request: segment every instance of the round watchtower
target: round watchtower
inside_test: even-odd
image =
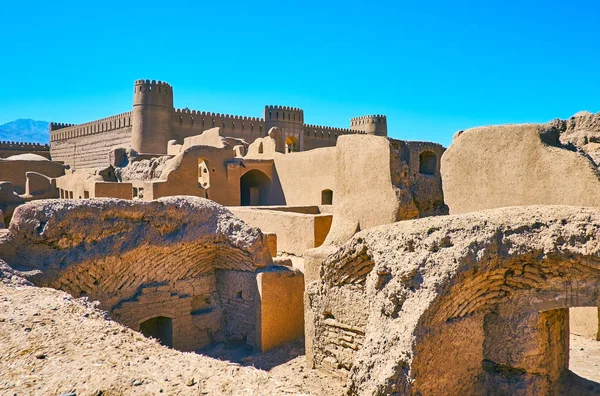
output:
[[[381,136],[387,136],[387,121],[385,115],[370,115],[366,116],[351,118],[350,129],[364,132],[367,134]]]
[[[171,131],[173,107],[173,92],[172,88],[169,84],[159,81],[151,80],[136,80],[134,87],[134,99],[132,115],[132,128],[131,147],[139,153],[167,154],[167,144],[171,137]]]

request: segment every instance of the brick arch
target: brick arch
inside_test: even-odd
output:
[[[559,207],[516,207],[460,215],[401,222],[361,232],[324,261],[319,285],[307,289],[312,315],[307,333],[315,335],[307,354],[317,366],[326,361],[350,370],[350,391],[359,394],[484,394],[492,389],[509,394],[526,389],[544,394],[565,385],[565,378],[570,378],[568,370],[568,306],[600,306],[600,212],[591,208]]]
[[[226,327],[229,315],[241,315],[227,307],[232,286],[240,282],[247,285],[250,300],[237,302],[248,322],[236,336],[253,344],[256,338],[256,272],[272,264],[268,247],[260,230],[248,226],[219,204],[198,197],[170,197],[149,202],[108,199],[65,202],[58,200],[37,201],[18,207],[10,226],[8,239],[0,249],[4,254],[3,259],[13,267],[30,272],[30,279],[37,285],[64,290],[76,297],[86,296],[91,300],[97,300],[113,319],[135,329],[148,317],[167,316],[174,320],[174,347],[185,350],[194,350],[216,340],[222,340],[222,330]]]

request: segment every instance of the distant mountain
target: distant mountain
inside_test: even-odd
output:
[[[49,123],[44,121],[37,121],[30,119],[20,119],[0,125],[0,141],[13,141],[22,142],[41,143],[45,144],[49,142]]]

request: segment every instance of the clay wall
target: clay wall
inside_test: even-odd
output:
[[[339,128],[307,124],[303,126],[303,138],[304,146],[303,150],[311,150],[317,148],[328,147],[335,146],[339,136],[351,134],[364,134],[364,132],[351,129]]]
[[[335,203],[335,184],[336,180],[335,165],[336,147],[330,147],[301,152],[273,156],[275,169],[274,181],[281,186],[281,191],[274,191],[271,201],[273,205],[283,203],[289,206],[318,205],[322,204],[322,191],[327,190],[332,190]],[[283,194],[283,197],[276,197],[275,194]]]
[[[26,172],[31,171],[39,173],[53,178],[61,176],[65,174],[64,166],[58,163],[46,160],[40,161],[16,160],[4,160],[0,159],[0,181],[8,181],[12,183],[15,191],[19,194],[24,194],[26,185]]]
[[[40,155],[50,160],[50,146],[46,144],[28,143],[22,142],[0,141],[0,158],[7,158],[14,155],[29,153]]]
[[[261,350],[265,351],[283,343],[301,338],[304,334],[304,306],[303,302],[304,292],[304,277],[300,271],[284,267],[272,267],[258,273],[256,278],[261,301],[260,308],[260,325],[259,343]]]
[[[173,326],[173,347],[180,350],[192,351],[208,345],[212,342],[223,341],[221,330],[223,326],[223,318],[222,311],[217,303],[216,277],[214,273],[198,275],[194,278],[172,282],[165,282],[144,286],[133,299],[123,301],[110,312],[113,318],[127,326],[139,331],[141,323],[151,318],[160,316],[170,318]]]
[[[444,196],[452,214],[476,211],[492,208],[522,205],[567,205],[598,206],[600,201],[600,178],[598,170],[592,160],[584,153],[571,150],[558,142],[558,131],[550,125],[529,124],[474,128],[457,134],[451,145],[442,157],[442,175],[444,182]]]
[[[265,136],[266,132],[264,119],[259,118],[216,113],[184,109],[177,109],[173,111],[172,120],[172,128],[171,139],[177,140],[179,144],[183,143],[184,138],[197,135],[208,129],[216,127],[221,128],[220,136],[227,137],[232,137],[244,139],[250,143],[259,137]]]
[[[331,226],[332,218],[332,214],[307,214],[274,210],[268,210],[269,207],[230,207],[231,212],[238,217],[251,226],[260,228],[264,232],[275,233],[277,236],[277,247],[278,251],[301,256],[305,250],[317,247],[322,245],[328,233]]]
[[[256,324],[259,317],[260,300],[255,273],[240,271],[218,271],[216,273],[216,282],[221,304],[225,318],[224,334],[226,339],[234,341],[243,342],[249,345],[255,345],[259,340]]]
[[[61,161],[73,168],[81,168],[106,166],[110,164],[109,152],[120,147],[129,148],[131,143],[131,111],[80,125],[60,126],[64,124],[50,124],[50,150],[53,161]]]

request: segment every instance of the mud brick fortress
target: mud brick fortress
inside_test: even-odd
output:
[[[302,109],[279,106],[265,106],[262,118],[215,113],[185,109],[174,109],[173,104],[173,89],[168,83],[152,80],[137,80],[134,85],[133,110],[125,113],[78,125],[58,123],[50,123],[50,136],[52,156],[54,160],[63,162],[74,168],[104,166],[109,164],[108,154],[113,148],[128,147],[139,153],[156,154],[167,154],[167,146],[170,140],[181,144],[185,138],[200,134],[205,130],[217,127],[221,129],[222,136],[244,139],[248,142],[252,142],[258,137],[264,137],[271,128],[276,127],[280,129],[289,151],[303,151],[321,147],[334,146],[338,136],[350,134],[370,134],[387,137],[387,125],[385,116],[377,115],[352,118],[349,129],[304,124],[304,113]]]
[[[353,117],[349,130],[305,124],[302,109],[266,105],[261,119],[173,108],[173,87],[160,81],[137,80],[132,111],[80,125],[50,124],[50,158],[44,157],[43,147],[5,144],[0,154],[0,350],[8,364],[0,372],[0,391],[28,394],[33,386],[41,394],[56,394],[60,386],[86,391],[93,385],[109,393],[154,394],[245,393],[280,394],[298,393],[370,395],[514,394],[533,395],[600,395],[600,377],[591,362],[576,364],[600,346],[600,114],[579,113],[569,119],[536,124],[481,127],[457,132],[449,149],[432,142],[388,138],[386,116]],[[252,350],[256,359],[300,342],[303,368],[278,381],[267,375],[256,385],[257,369],[220,363],[205,354],[227,359],[224,349]],[[89,362],[118,362],[99,369],[61,356],[72,354],[101,356]],[[60,374],[30,368],[52,363]],[[19,366],[35,384],[19,380]],[[291,381],[299,381],[299,389],[281,388]],[[192,366],[196,377],[181,380]],[[585,348],[574,347],[573,342],[586,342]],[[143,372],[143,381],[130,380]]]

